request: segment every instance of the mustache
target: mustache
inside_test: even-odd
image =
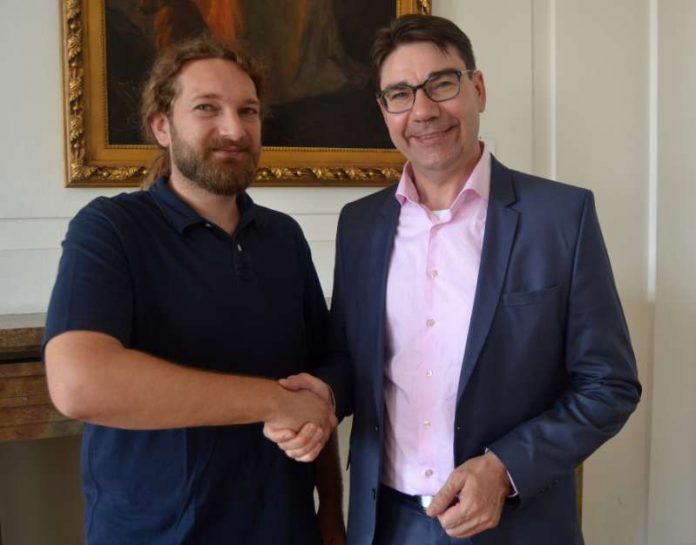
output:
[[[211,151],[221,149],[233,149],[242,152],[250,153],[251,151],[248,143],[243,139],[238,140],[222,137],[215,137],[208,142],[206,148]]]

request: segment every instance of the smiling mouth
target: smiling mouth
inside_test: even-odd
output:
[[[440,130],[414,134],[409,135],[409,138],[415,139],[419,141],[427,143],[428,142],[436,141],[444,136],[450,132],[454,127],[447,127]]]

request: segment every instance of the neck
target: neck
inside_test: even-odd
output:
[[[483,148],[479,147],[478,153],[469,159],[463,166],[447,171],[430,171],[413,168],[413,180],[419,195],[421,203],[430,210],[444,210],[450,208],[461,191],[481,158]]]
[[[214,194],[202,188],[173,168],[169,179],[171,190],[206,220],[218,226],[228,233],[233,234],[238,224],[240,215],[237,203],[236,195],[220,195]]]

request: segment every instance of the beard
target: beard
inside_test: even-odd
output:
[[[171,161],[184,176],[196,185],[213,194],[223,196],[235,195],[245,190],[254,179],[259,158],[259,150],[251,147],[245,143],[222,137],[214,138],[204,143],[201,149],[197,149],[180,137],[173,124],[171,124]],[[231,147],[241,149],[237,156],[220,159],[213,156],[216,149],[224,149]]]

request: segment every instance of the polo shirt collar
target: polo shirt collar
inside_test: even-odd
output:
[[[204,224],[208,221],[192,208],[171,190],[167,177],[159,177],[148,191],[151,195],[165,217],[179,233],[183,233],[188,227],[198,224]],[[258,217],[256,213],[256,207],[252,199],[245,191],[237,195],[237,203],[240,213],[240,220],[237,229],[241,229],[253,222],[258,222]]]

